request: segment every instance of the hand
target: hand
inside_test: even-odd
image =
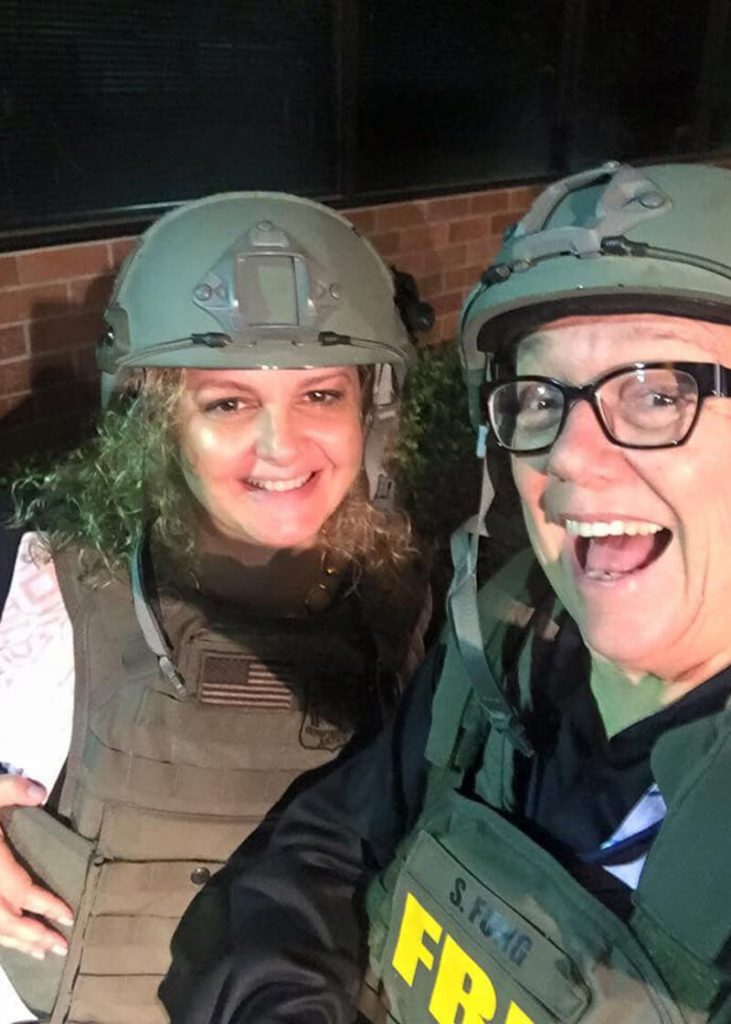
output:
[[[0,826],[0,945],[23,952],[41,961],[49,951],[61,956],[66,954],[68,947],[66,939],[58,932],[28,914],[36,915],[64,926],[70,926],[73,922],[72,911],[62,900],[36,884],[26,870],[17,862]],[[45,790],[40,784],[18,776],[0,775],[0,809],[7,807],[40,805],[45,798]]]

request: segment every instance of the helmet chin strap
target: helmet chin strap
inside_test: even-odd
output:
[[[375,507],[383,511],[393,510],[395,500],[395,480],[385,471],[384,462],[387,445],[392,431],[398,407],[393,378],[393,367],[389,364],[378,364],[373,386],[373,403],[370,414],[364,453],[364,466],[368,482],[369,496]]]
[[[100,397],[102,410],[107,408],[116,389],[117,383],[117,376],[102,370],[100,381]]]

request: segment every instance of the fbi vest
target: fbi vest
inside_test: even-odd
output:
[[[479,707],[455,644],[450,639],[433,709],[433,724],[426,749],[430,772],[423,814],[391,865],[368,890],[371,963],[385,995],[381,1020],[406,1024],[610,1024],[687,1024],[731,1019],[731,974],[728,958],[731,929],[731,844],[727,827],[731,817],[731,720],[727,711],[673,730],[659,739],[652,756],[653,775],[667,803],[667,816],[646,860],[629,921],[623,922],[586,890],[549,854],[512,823],[514,748]],[[529,702],[532,646],[538,637],[550,643],[557,633],[555,599],[527,556],[519,556],[480,594],[479,613],[489,662],[524,708]]]
[[[56,815],[39,808],[18,808],[2,823],[15,852],[38,879],[72,905],[76,919],[66,960],[50,956],[41,963],[9,950],[0,951],[0,960],[22,999],[40,1016],[57,1024],[162,1024],[168,1019],[156,990],[170,963],[170,936],[191,898],[250,832],[298,775],[331,759],[353,732],[377,728],[381,705],[395,700],[383,672],[377,677],[373,639],[366,636],[356,599],[344,600],[311,619],[241,620],[234,612],[198,607],[194,601],[170,599],[162,607],[162,619],[175,651],[176,666],[188,685],[189,695],[183,699],[162,672],[140,632],[126,579],[96,589],[79,582],[76,557],[63,553],[56,561],[59,582],[74,629],[76,685],[72,741]],[[412,629],[419,610],[402,608],[404,636]]]

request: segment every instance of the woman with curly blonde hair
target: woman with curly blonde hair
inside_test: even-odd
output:
[[[120,273],[106,317],[108,330],[97,351],[109,404],[93,440],[44,474],[28,472],[15,483],[16,519],[24,528],[0,625],[0,677],[8,696],[0,730],[0,805],[3,810],[0,857],[0,1024],[32,1012],[67,1019],[165,1021],[156,992],[174,925],[189,900],[302,771],[325,764],[351,737],[368,735],[389,715],[421,649],[429,590],[405,515],[389,510],[390,482],[383,468],[400,386],[412,355],[411,340],[395,306],[390,271],[345,219],[316,203],[276,193],[231,193],[190,203],[165,216],[146,233]]]

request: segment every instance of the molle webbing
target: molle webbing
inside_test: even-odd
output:
[[[191,698],[179,699],[140,635],[127,582],[121,579],[95,589],[80,583],[78,553],[69,550],[56,560],[59,582],[74,628],[77,703],[71,749],[58,809],[72,829],[42,813],[60,832],[53,856],[84,879],[83,892],[72,894],[76,921],[51,1023],[162,1024],[168,1019],[155,991],[169,965],[170,938],[185,908],[203,883],[228,857],[301,772],[325,764],[373,708],[373,695],[367,691],[368,660],[362,649],[362,625],[347,606],[322,613],[298,632],[297,623],[261,621],[232,635],[229,622],[213,624],[196,608],[179,601],[164,620],[196,681]],[[18,993],[33,1009],[50,1012],[57,978],[40,979],[57,958],[48,958],[17,982]],[[41,823],[29,822],[27,839],[28,862],[40,879],[50,878],[32,852],[49,839]],[[328,706],[327,698],[336,677],[342,682]]]
[[[652,757],[653,774],[669,807],[662,828],[648,855],[635,898],[632,927],[649,950],[679,1003],[703,1010],[715,1006],[717,996],[731,984],[730,940],[731,936],[731,859],[728,847],[731,800],[731,710],[693,722],[665,734],[656,744]]]
[[[434,701],[432,726],[427,743],[426,756],[435,768],[446,772],[453,785],[481,760],[492,769],[481,773],[487,791],[483,795],[491,805],[501,808],[511,804],[513,747],[503,731],[490,728],[490,719],[473,687],[471,678],[463,662],[459,647],[448,625],[444,633],[447,649]],[[531,551],[525,551],[513,559],[478,593],[478,611],[486,658],[496,679],[508,690],[508,680],[515,682],[509,697],[519,706],[526,707],[530,701],[529,659],[524,658],[526,650],[530,651],[529,623],[533,623],[541,636],[552,640],[557,628],[553,619],[555,600]]]

